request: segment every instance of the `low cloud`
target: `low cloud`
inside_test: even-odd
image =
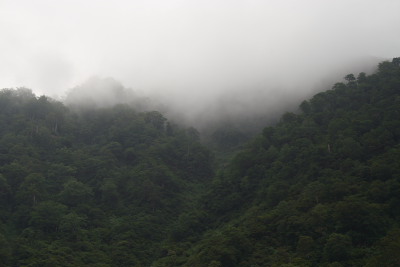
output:
[[[318,90],[329,89],[331,81],[336,81],[349,72],[366,71],[382,59],[398,56],[400,44],[400,18],[397,13],[400,8],[400,2],[393,0],[374,1],[342,0],[332,2],[311,0],[301,1],[222,0],[188,1],[179,0],[93,1],[5,0],[0,2],[0,60],[0,87],[30,86],[37,93],[52,96],[65,96],[67,91],[82,85],[92,76],[112,77],[126,88],[132,88],[136,93],[165,102],[169,107],[169,114],[184,114],[182,120],[215,120],[221,112],[232,117],[245,117],[249,114],[276,113]]]

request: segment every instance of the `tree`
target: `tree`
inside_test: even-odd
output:
[[[59,230],[72,234],[76,233],[81,227],[85,226],[87,218],[84,216],[79,215],[74,212],[71,212],[61,217]]]
[[[91,188],[83,183],[78,181],[74,179],[72,179],[68,181],[63,185],[63,189],[60,193],[60,198],[61,200],[64,204],[74,206],[85,203],[91,199],[93,195],[93,192]]]
[[[352,243],[350,238],[346,235],[335,233],[334,233],[329,236],[327,241],[324,247],[324,255],[328,261],[332,262],[339,261],[344,261],[348,259],[350,257],[352,249]]]
[[[358,84],[363,83],[367,81],[367,77],[365,72],[361,72],[361,74],[360,72],[357,78],[357,82],[360,83]]]
[[[12,195],[11,188],[8,183],[5,177],[0,173],[0,205],[3,209],[4,210],[8,206],[11,195]]]
[[[159,130],[163,130],[165,125],[166,120],[162,115],[162,114],[156,111],[152,111],[152,112],[145,113],[145,122],[148,123],[149,123],[154,127]]]
[[[344,77],[344,78],[347,82],[347,86],[352,87],[356,85],[357,85],[355,76],[353,75],[355,74],[349,74]]]
[[[377,242],[377,245],[375,249],[375,255],[369,258],[366,265],[368,267],[380,266],[385,267],[394,267],[400,265],[400,253],[399,255],[400,247],[400,229],[396,228],[389,231],[387,235]]]
[[[33,206],[37,204],[39,200],[43,200],[45,197],[46,192],[45,187],[45,179],[42,174],[37,173],[33,173],[26,176],[24,180],[19,189],[17,193],[17,198],[27,204]]]
[[[398,67],[400,67],[400,57],[397,57],[392,59],[392,64]]]
[[[44,201],[35,206],[31,214],[31,221],[30,219],[31,224],[46,232],[53,232],[58,230],[64,216],[67,210],[66,206],[60,203],[53,201]]]
[[[354,82],[356,79],[354,75],[355,74],[347,74],[344,78],[346,81],[350,83],[350,82]]]
[[[311,109],[310,103],[308,101],[304,100],[300,105],[300,108],[302,112],[306,114],[310,113]]]
[[[10,266],[9,263],[10,260],[12,255],[11,253],[12,251],[11,247],[9,243],[3,234],[0,233],[0,266]]]

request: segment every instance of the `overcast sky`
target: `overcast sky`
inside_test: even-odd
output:
[[[0,0],[0,88],[26,86],[41,94],[62,96],[67,89],[82,83],[90,76],[113,77],[125,86],[144,92],[155,92],[180,99],[188,105],[200,101],[206,102],[232,91],[248,90],[252,88],[273,94],[281,90],[305,90],[333,71],[365,58],[391,58],[400,55],[400,0],[394,0],[234,0],[21,0]]]

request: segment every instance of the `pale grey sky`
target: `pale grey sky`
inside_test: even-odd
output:
[[[201,102],[206,102],[233,91],[257,89],[272,94],[278,90],[306,90],[330,73],[363,58],[391,58],[400,55],[400,0],[242,0],[45,0],[0,0],[0,88],[26,86],[41,94],[62,96],[67,89],[82,83],[91,76],[112,77],[121,82],[124,86],[149,93],[153,92],[177,99],[177,105],[188,106]]]

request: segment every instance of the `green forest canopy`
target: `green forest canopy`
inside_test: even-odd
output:
[[[85,110],[78,114],[61,103],[43,96],[37,97],[28,89],[2,89],[0,96],[0,266],[263,266],[398,266],[400,243],[400,59],[379,63],[377,72],[373,74],[346,75],[345,82],[336,83],[332,89],[318,94],[300,104],[300,113],[285,113],[276,125],[267,127],[227,164],[216,169],[211,151],[200,143],[198,132],[194,128],[184,129],[170,122],[159,112],[139,112],[127,105],[118,105],[109,108]]]

